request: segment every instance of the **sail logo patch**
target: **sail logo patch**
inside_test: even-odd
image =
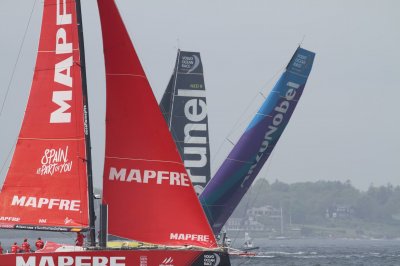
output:
[[[210,238],[209,235],[192,234],[176,233],[170,233],[170,240],[183,240],[187,241],[187,240],[203,242],[209,242]]]
[[[201,183],[195,187],[197,194],[201,194],[204,184],[206,184],[207,180],[205,175],[199,175],[195,173],[208,166],[207,145],[208,141],[207,137],[207,123],[205,122],[207,117],[207,106],[205,100],[201,99],[206,97],[204,89],[203,88],[190,90],[182,89],[177,89],[177,96],[182,97],[183,101],[185,101],[184,110],[184,114],[188,122],[186,124],[183,129],[184,133],[183,151],[184,157],[184,164],[193,183]]]
[[[74,220],[67,217],[64,219],[64,224],[67,225],[72,223],[73,221]]]
[[[270,116],[273,116],[272,120],[272,124],[268,126],[268,130],[265,134],[264,139],[262,143],[256,156],[255,161],[250,168],[246,176],[243,180],[241,184],[241,188],[243,188],[246,181],[250,178],[262,157],[263,157],[265,152],[269,146],[271,141],[273,141],[273,135],[280,127],[285,125],[283,122],[286,114],[290,107],[290,101],[293,100],[296,94],[296,89],[300,88],[300,84],[288,81],[286,85],[288,86],[288,90],[287,90],[283,101],[274,108],[275,114]]]
[[[161,264],[158,266],[173,266],[172,262],[175,260],[171,257],[166,257],[168,258],[165,258]]]
[[[190,181],[188,175],[184,173],[164,171],[147,170],[131,169],[128,172],[128,169],[124,168],[117,169],[116,167],[110,167],[109,178],[110,181],[133,182],[147,184],[155,184],[159,185],[166,184],[173,186],[183,186],[190,187]]]
[[[1,216],[0,216],[0,222],[19,222],[20,220],[20,218],[18,217]]]
[[[11,204],[13,206],[28,207],[41,209],[41,208],[65,210],[68,211],[80,211],[80,205],[81,201],[79,200],[58,199],[52,198],[42,198],[22,196],[14,195]]]
[[[68,152],[69,146],[66,146],[63,150],[62,148],[56,149],[47,149],[45,150],[41,160],[41,167],[37,169],[36,174],[41,175],[53,175],[59,173],[66,173],[71,171],[72,169],[73,162],[69,160],[68,156]]]
[[[58,109],[54,111],[50,114],[50,123],[71,123],[71,112],[67,112],[71,107],[66,101],[72,101],[72,95],[73,77],[71,69],[73,65],[73,45],[70,41],[72,40],[72,33],[67,31],[63,26],[72,24],[72,14],[67,14],[67,1],[57,0],[56,17],[56,25],[58,28],[54,39],[55,45],[55,55],[64,55],[61,60],[55,63],[54,68],[54,87],[58,90],[53,91],[52,102],[58,106]]]

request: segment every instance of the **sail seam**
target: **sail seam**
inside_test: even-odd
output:
[[[128,76],[139,77],[147,79],[146,78],[146,77],[142,75],[128,74],[118,74],[108,73],[105,75],[112,76]]]
[[[234,159],[228,157],[227,160],[239,162],[247,164],[251,164],[254,162],[245,161]]]
[[[295,75],[305,78],[308,78],[308,75],[304,75],[288,70],[286,71],[288,72]]]
[[[38,50],[38,53],[54,53],[57,51],[55,50]],[[73,51],[79,51],[79,48],[74,48]]]
[[[64,138],[60,139],[56,138],[18,138],[21,140],[41,140],[45,141],[50,140],[55,140],[59,141],[58,140],[62,141],[77,140],[82,140],[85,138]]]
[[[201,73],[191,73],[181,72],[177,72],[178,74],[187,75],[199,75],[203,76],[205,74]]]
[[[266,117],[273,117],[271,115],[265,114],[258,112],[255,114],[258,115]]]
[[[127,158],[117,157],[105,156],[106,158],[113,159],[127,160],[136,161],[142,161],[157,162],[161,162],[172,163],[182,165],[184,164],[180,162],[171,161],[159,160],[153,160],[137,158]]]

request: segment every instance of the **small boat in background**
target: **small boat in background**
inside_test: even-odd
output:
[[[254,245],[252,238],[250,237],[248,232],[245,232],[245,241],[242,247],[243,250],[246,251],[254,250],[259,249],[259,247]]]

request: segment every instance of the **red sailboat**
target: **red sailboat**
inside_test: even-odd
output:
[[[45,0],[40,41],[33,81],[25,115],[13,158],[0,195],[0,228],[68,232],[89,231],[90,247],[81,250],[67,251],[60,244],[37,253],[0,255],[0,266],[21,265],[229,265],[229,257],[218,246],[169,131],[116,6],[114,0],[97,0],[102,28],[106,75],[106,146],[103,183],[103,204],[108,206],[108,234],[115,239],[142,243],[134,248],[117,249],[96,246],[95,234],[90,146],[89,113],[87,97],[82,22],[79,0]]]

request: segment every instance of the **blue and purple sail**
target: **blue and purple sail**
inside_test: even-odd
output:
[[[311,70],[314,61],[315,53],[306,50],[299,47],[291,59],[284,72],[271,92],[239,140],[200,196],[200,201],[211,225],[215,234],[219,234],[222,228],[249,188],[271,153],[285,128],[301,96]]]

